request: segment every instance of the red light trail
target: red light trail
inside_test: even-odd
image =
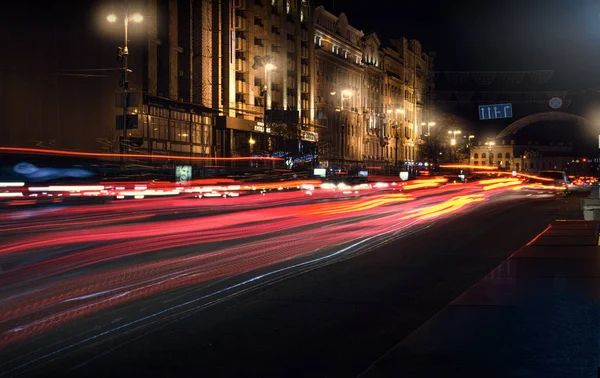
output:
[[[433,178],[395,186],[387,185],[380,190],[368,185],[352,187],[346,185],[288,192],[279,191],[280,183],[263,183],[255,187],[276,191],[231,198],[194,198],[188,196],[119,201],[103,205],[85,205],[52,209],[17,210],[0,213],[0,261],[4,270],[0,277],[0,348],[31,337],[95,312],[169,290],[207,283],[220,278],[234,276],[313,254],[325,248],[334,251],[352,251],[354,247],[341,247],[363,244],[362,248],[392,240],[417,225],[462,212],[514,188],[521,181],[510,178],[499,178],[464,184],[445,185],[445,179]],[[288,186],[318,186],[320,181],[293,181]],[[232,182],[211,182],[200,183],[212,185],[237,185]]]

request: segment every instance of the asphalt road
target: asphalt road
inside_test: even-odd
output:
[[[171,377],[355,377],[407,335],[484,276],[517,249],[543,230],[554,219],[581,219],[579,196],[534,198],[521,196],[495,199],[473,210],[449,216],[415,229],[388,243],[367,252],[326,264],[307,264],[292,270],[283,270],[261,284],[231,294],[225,289],[272,272],[277,266],[214,281],[211,287],[190,287],[144,298],[138,301],[102,311],[53,330],[42,337],[47,349],[32,351],[33,340],[4,353],[2,376]],[[137,319],[140,313],[162,313],[135,327],[124,327],[122,319]],[[177,309],[172,315],[164,314],[164,305],[172,302]],[[73,334],[81,335],[69,344]]]

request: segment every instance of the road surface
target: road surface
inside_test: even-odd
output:
[[[390,348],[486,274],[555,219],[580,219],[579,198],[525,193],[488,182],[400,192],[386,191],[348,196],[303,196],[282,193],[231,202],[232,206],[188,205],[173,199],[169,204],[151,201],[96,207],[84,207],[3,214],[12,221],[2,223],[0,253],[3,272],[0,276],[0,376],[291,376],[296,377],[357,376]]]

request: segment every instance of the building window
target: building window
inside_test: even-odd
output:
[[[498,153],[497,156],[498,159],[502,159],[503,155],[502,157],[502,153]]]
[[[478,159],[479,158],[479,154],[477,153],[474,154],[474,159]]]
[[[258,38],[255,37],[254,39],[254,43],[256,46],[260,46],[263,47],[263,43],[262,39]]]
[[[271,50],[274,54],[275,53],[279,52],[279,46],[275,45],[273,45],[271,46]]]
[[[506,153],[505,156],[506,159],[510,159],[511,156],[510,153]]]
[[[486,153],[482,153],[481,156],[482,159],[485,159],[486,157]]]
[[[280,34],[279,28],[276,26],[272,26],[271,28],[271,32],[278,35]]]
[[[287,0],[286,3],[286,13],[289,14],[290,14],[291,9],[290,0]]]
[[[259,26],[264,27],[263,22],[263,20],[257,17],[255,17],[254,20],[254,25],[255,25]]]

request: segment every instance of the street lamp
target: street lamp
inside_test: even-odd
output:
[[[493,160],[492,149],[495,144],[495,142],[493,141],[488,141],[484,144],[488,146],[488,152],[489,164],[491,165],[493,164]]]
[[[261,94],[264,100],[263,107],[263,131],[265,142],[264,141],[265,152],[269,151],[268,150],[268,145],[267,122],[267,115],[269,95],[269,72],[277,69],[276,65],[272,63],[272,57],[267,55],[261,58],[256,58],[255,62],[252,67],[254,69],[264,68],[265,82]]]
[[[395,130],[395,163],[396,169],[398,166],[398,141],[400,136],[399,135],[398,128],[399,130],[398,123],[398,115],[400,114],[404,115],[405,114],[405,110],[400,108],[397,108],[395,112],[396,113]],[[402,125],[404,125],[404,122],[402,122]]]
[[[139,13],[130,14],[126,10],[123,18],[124,26],[124,47],[118,47],[118,60],[122,61],[123,79],[123,129],[122,152],[124,155],[128,149],[127,119],[128,115],[128,95],[129,83],[127,79],[129,70],[128,67],[128,56],[129,52],[128,47],[128,26],[130,21],[134,23],[141,23],[143,20],[143,16]],[[109,14],[106,18],[108,22],[113,23],[117,22],[118,18],[116,14]]]
[[[341,104],[340,108],[336,108],[336,112],[340,112],[344,110],[344,100],[352,97],[353,93],[351,89],[343,89],[340,93],[341,100]],[[342,132],[341,149],[342,147],[342,164],[345,164],[345,125],[341,121],[341,114],[339,118],[341,126]],[[331,91],[329,95],[336,96],[337,91]]]
[[[461,130],[450,130],[449,129],[448,134],[452,135],[452,137],[450,141],[451,146],[455,147],[456,145],[456,135],[458,135],[462,133]],[[456,148],[454,148],[454,155],[453,157],[455,160],[456,156]]]

